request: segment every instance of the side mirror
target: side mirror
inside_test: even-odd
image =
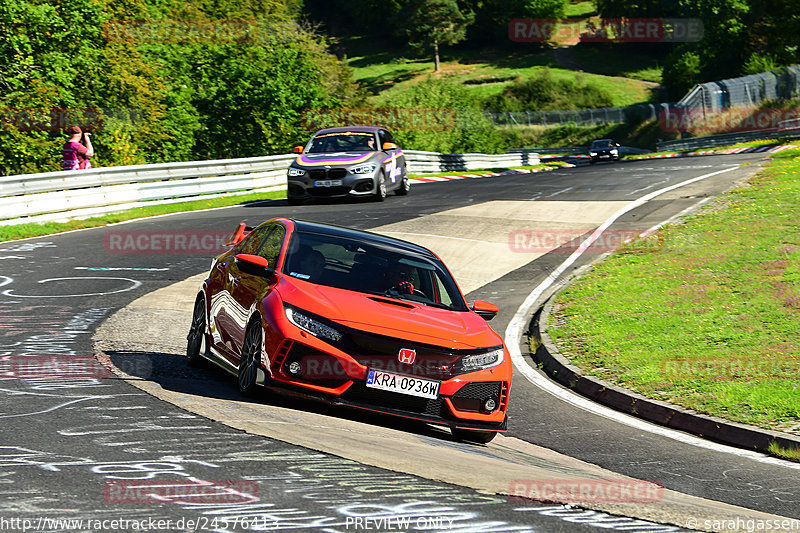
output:
[[[251,254],[237,254],[235,257],[237,267],[243,272],[248,274],[265,278],[272,282],[275,276],[275,272],[270,268],[267,259],[263,257]]]
[[[386,151],[387,150],[394,150],[398,148],[397,144],[390,142],[384,142],[382,145],[382,150]]]
[[[253,228],[248,226],[243,222],[241,222],[233,233],[229,241],[224,243],[227,246],[234,246],[240,243],[247,235]]]
[[[479,300],[475,300],[472,306],[472,310],[487,321],[492,320],[500,310],[496,305],[485,301]]]
[[[301,146],[296,146],[292,148],[293,153],[297,153],[299,154],[303,153],[303,147]]]

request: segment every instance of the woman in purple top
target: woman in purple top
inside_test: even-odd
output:
[[[90,140],[91,132],[82,133],[81,127],[73,126],[66,131],[70,137],[64,145],[62,152],[63,156],[62,160],[63,170],[74,170],[92,168],[88,159],[94,155],[94,150]],[[85,146],[80,142],[82,135],[85,140],[86,144]]]

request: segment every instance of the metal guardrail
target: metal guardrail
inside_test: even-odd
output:
[[[444,154],[432,152],[405,150],[405,154],[409,173],[425,173],[449,171],[459,171],[479,169],[504,168],[539,164],[538,154],[532,153],[520,153],[510,152],[502,154],[483,154],[479,153],[463,154]]]
[[[252,158],[140,165],[100,168],[83,171],[65,171],[0,177],[0,224],[17,224],[27,222],[39,222],[102,214],[140,206],[273,190],[286,189],[286,169],[296,155],[286,154]],[[536,164],[539,160],[536,154],[446,154],[418,151],[405,151],[409,172],[422,173],[508,167]]]

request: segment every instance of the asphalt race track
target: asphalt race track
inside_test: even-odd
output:
[[[501,312],[491,324],[502,335],[528,295],[575,249],[570,245],[641,196],[701,176],[708,177],[658,196],[618,217],[608,230],[606,244],[581,256],[561,277],[594,260],[621,237],[646,230],[698,206],[756,171],[761,154],[745,154],[602,164],[548,172],[415,185],[408,197],[391,197],[382,203],[323,203],[289,208],[285,201],[152,218],[108,227],[0,244],[0,326],[3,337],[0,382],[0,530],[268,530],[573,531],[578,530],[677,531],[681,528],[747,530],[747,520],[800,517],[800,465],[594,414],[545,392],[515,371],[507,434],[484,447],[453,442],[445,430],[266,395],[259,403],[239,397],[234,380],[216,369],[188,369],[180,355],[187,315],[180,294],[193,295],[190,284],[177,284],[207,270],[215,246],[242,220],[252,225],[280,215],[380,231],[427,245],[442,256],[472,300],[484,299],[500,305]],[[512,498],[510,479],[527,488],[545,480],[602,479],[608,472],[661,484],[665,489],[656,501],[625,506],[610,502],[574,507]],[[441,472],[422,467],[432,457],[441,458]],[[110,361],[126,375],[112,373],[96,360]],[[738,517],[742,524],[732,528],[720,522]],[[158,293],[160,309],[150,306]]]

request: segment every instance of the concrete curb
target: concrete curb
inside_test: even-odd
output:
[[[555,296],[572,283],[565,284],[549,297],[533,316],[529,334],[537,340],[538,348],[532,355],[533,359],[551,379],[596,402],[611,408],[666,427],[690,433],[714,441],[746,449],[766,452],[771,442],[775,442],[785,448],[800,448],[800,437],[733,422],[720,418],[702,414],[665,402],[651,399],[592,376],[585,375],[581,369],[570,364],[546,332],[548,320]]]

